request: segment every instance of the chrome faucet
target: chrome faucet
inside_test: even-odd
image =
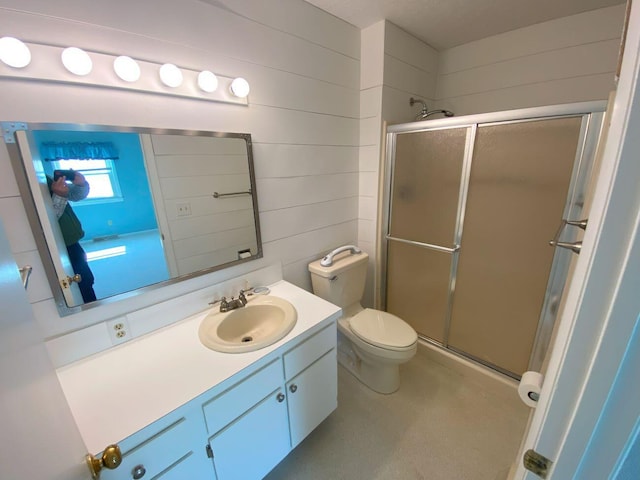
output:
[[[237,299],[231,298],[231,300],[227,300],[224,296],[220,299],[210,303],[210,305],[214,305],[220,302],[220,306],[219,308],[220,312],[227,312],[235,309],[244,307],[248,303],[245,294],[245,290],[240,290],[239,295]]]

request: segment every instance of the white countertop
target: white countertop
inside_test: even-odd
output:
[[[274,344],[253,352],[235,354],[216,352],[202,345],[198,337],[198,327],[210,310],[205,311],[147,335],[61,368],[56,371],[81,434],[89,451],[95,453],[100,452],[108,445],[122,440],[234,375],[331,316],[334,321],[340,316],[341,309],[284,280],[270,286],[272,295],[286,299],[294,305],[298,314],[297,324],[289,334]]]

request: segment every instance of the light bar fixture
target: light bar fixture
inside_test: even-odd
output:
[[[13,68],[23,68],[30,64],[31,58],[31,53],[28,47],[21,41],[13,37],[2,37],[0,40],[0,60],[6,65]]]
[[[68,47],[63,50],[61,54],[61,59],[63,64],[68,71],[79,76],[84,76],[89,74],[93,67],[93,63],[90,57],[84,50],[76,47]]]
[[[202,91],[209,93],[216,91],[219,81],[215,74],[207,70],[198,73],[198,85]]]
[[[248,96],[250,89],[249,83],[244,78],[238,77],[231,82],[230,89],[233,94],[234,95],[239,98],[245,98]]]
[[[65,48],[56,46],[33,43],[26,43],[13,37],[5,36],[0,39],[0,77],[32,79],[54,82],[106,87],[125,90],[141,91],[217,102],[247,105],[250,88],[248,81],[243,78],[218,75],[209,70],[199,71],[169,63],[163,64],[138,60],[126,55],[113,55],[89,51],[73,46]],[[57,63],[61,67],[56,67],[55,57],[59,59]]]
[[[137,62],[128,56],[119,56],[114,60],[113,67],[116,74],[119,78],[127,82],[135,82],[139,80],[141,73],[140,67]]]
[[[162,82],[167,86],[173,88],[179,87],[183,82],[183,75],[180,69],[176,65],[168,63],[161,66],[159,70],[159,74]]]

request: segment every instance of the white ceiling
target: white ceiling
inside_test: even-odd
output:
[[[308,2],[361,29],[385,19],[389,21],[438,50],[444,49],[490,36],[546,21],[609,6],[625,3],[625,0],[305,0]]]

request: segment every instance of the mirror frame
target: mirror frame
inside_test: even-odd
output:
[[[263,247],[261,238],[254,163],[253,159],[251,134],[162,128],[84,124],[24,122],[2,122],[3,135],[20,193],[41,260],[60,316],[66,316],[141,295],[160,288],[258,259],[263,258]],[[55,269],[50,250],[47,243],[27,176],[22,154],[16,139],[15,131],[32,131],[35,130],[92,132],[93,131],[192,136],[201,136],[219,138],[238,138],[246,142],[249,171],[257,246],[257,253],[248,258],[240,259],[210,267],[133,290],[94,301],[86,304],[70,307],[66,304],[59,281],[59,276]]]

